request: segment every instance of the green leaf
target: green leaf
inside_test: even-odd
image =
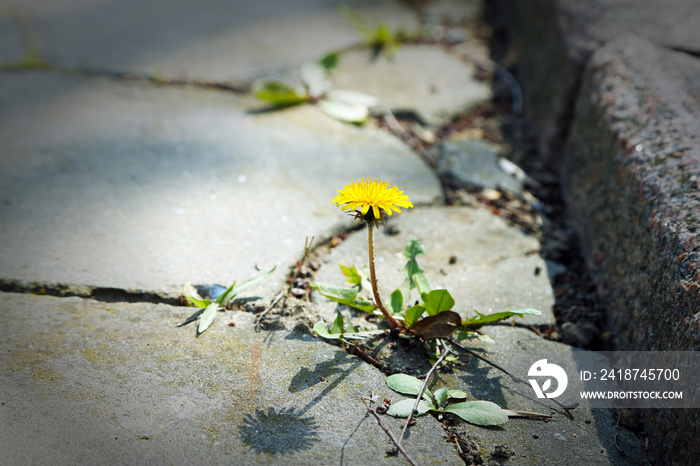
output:
[[[416,239],[412,239],[408,241],[406,246],[402,253],[404,257],[408,258],[410,260],[414,260],[417,255],[421,254],[425,254],[425,250],[422,242]]]
[[[448,400],[448,392],[445,388],[440,388],[433,393],[435,399],[437,403],[437,407],[444,407],[446,404]]]
[[[372,314],[376,307],[374,304],[368,301],[362,300],[355,300],[350,303],[346,304],[349,306],[364,312]]]
[[[337,67],[339,59],[338,52],[332,52],[325,55],[320,61],[319,59],[319,63],[326,71],[330,71]]]
[[[197,320],[201,315],[204,311],[204,309],[199,309],[191,315],[182,323],[177,326],[177,327],[181,327]]]
[[[306,102],[310,100],[308,95],[299,92],[294,88],[281,82],[275,81],[267,81],[254,85],[253,90],[254,95],[259,99],[271,103],[276,106],[288,106]]]
[[[309,282],[310,287],[317,290],[326,297],[336,302],[343,304],[350,302],[357,296],[358,292],[357,288],[345,288],[313,281]]]
[[[423,270],[421,270],[413,275],[413,279],[415,286],[421,294],[424,293],[429,293],[432,289],[428,279]]]
[[[430,316],[452,309],[455,305],[455,301],[447,289],[438,289],[437,290],[433,290],[427,293],[425,300],[427,314]]]
[[[348,267],[341,264],[340,267],[342,272],[347,278],[348,282],[354,285],[361,285],[362,281],[362,277],[355,267],[356,266]]]
[[[416,256],[420,254],[426,254],[422,243],[421,241],[414,239],[410,239],[402,253],[404,257],[408,258],[409,260],[401,271],[405,273],[407,277],[404,284],[408,289],[407,297],[412,289],[418,288],[419,292],[429,292],[431,289],[430,285],[423,271],[419,266],[416,260]]]
[[[187,299],[191,303],[198,308],[203,309],[207,307],[211,302],[209,299],[203,299],[199,296],[195,296],[196,292],[188,283],[183,288],[183,294]]]
[[[393,41],[393,34],[389,26],[385,22],[381,21],[374,33],[374,39],[376,43],[381,44],[386,44]]]
[[[320,337],[328,339],[339,339],[343,338],[348,339],[362,339],[368,336],[381,334],[386,332],[383,330],[361,331],[355,332],[350,332],[334,334],[330,334],[324,321],[320,321],[315,324],[313,328],[313,332]]]
[[[521,317],[525,315],[541,315],[540,311],[535,309],[527,308],[519,310],[499,312],[487,315],[475,311],[478,317],[469,319],[462,322],[463,327],[477,328],[484,325],[507,319],[514,316]]]
[[[221,304],[224,305],[234,298],[238,294],[246,289],[259,283],[267,278],[276,270],[276,266],[264,273],[249,279],[237,285],[235,283],[225,292],[216,300]]]
[[[448,390],[447,393],[448,393],[448,397],[452,399],[463,399],[467,397],[468,396],[466,392],[459,390]]]
[[[499,406],[494,403],[487,401],[480,400],[478,401],[472,401],[453,404],[445,408],[445,412],[449,412],[458,416],[464,420],[473,424],[485,426],[501,425],[508,421],[508,417]]]
[[[233,298],[235,295],[233,294],[233,290],[236,284],[235,280],[215,301],[218,305],[224,306],[229,299]],[[224,301],[225,298],[227,301]]]
[[[392,293],[390,297],[390,302],[393,313],[394,314],[400,313],[403,308],[403,294],[399,289],[395,289]]]
[[[406,316],[405,321],[408,328],[411,328],[414,323],[418,320],[425,311],[425,307],[421,305],[416,305],[406,310],[405,315]]]
[[[319,321],[313,326],[312,331],[317,335],[323,338],[333,339],[331,338],[333,338],[328,331],[326,324],[322,321]]]
[[[200,320],[197,331],[198,334],[202,334],[206,330],[207,330],[214,320],[217,312],[219,308],[219,303],[215,302],[210,304],[206,308],[201,315]]]
[[[357,288],[347,288],[324,284],[319,282],[310,282],[309,285],[312,288],[317,290],[330,300],[353,307],[364,312],[372,313],[375,308],[373,304],[367,301],[355,299],[359,291]]]
[[[349,103],[340,101],[332,100],[326,98],[319,101],[319,106],[321,110],[329,116],[339,121],[348,123],[363,124],[369,119],[369,111],[367,107],[363,105],[354,103]]]
[[[418,395],[424,382],[413,376],[399,373],[386,377],[385,382],[391,389],[400,393],[408,395]]]
[[[407,418],[411,413],[415,404],[415,399],[405,399],[395,403],[392,403],[387,413],[389,415],[400,418]],[[421,415],[435,408],[431,403],[425,400],[421,400],[416,408],[417,414],[415,415]]]
[[[343,334],[345,328],[344,323],[344,319],[340,311],[336,310],[337,314],[333,324],[332,325],[330,331],[331,334]]]

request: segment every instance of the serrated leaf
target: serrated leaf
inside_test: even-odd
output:
[[[416,256],[420,254],[426,254],[422,243],[421,241],[414,239],[410,239],[402,253],[403,256],[409,259],[405,266],[401,270],[407,277],[404,283],[409,296],[412,289],[418,288],[419,292],[429,292],[431,289],[429,282],[424,272],[419,266],[416,260]]]
[[[329,116],[339,121],[348,123],[363,124],[369,119],[369,109],[365,106],[360,104],[331,100],[326,98],[319,101],[319,106],[321,110]]]
[[[437,338],[447,338],[458,328],[461,323],[461,318],[458,313],[451,311],[445,311],[435,315],[426,317],[413,324],[412,328],[419,336],[427,340]]]
[[[411,260],[415,259],[416,256],[420,254],[425,254],[425,250],[422,242],[416,239],[410,239],[402,253],[404,257],[405,257]]]
[[[446,407],[445,411],[456,415],[464,420],[473,424],[484,426],[501,425],[508,421],[508,417],[499,406],[494,403],[488,401],[478,400],[453,404]]]
[[[395,289],[390,296],[390,304],[394,315],[395,314],[400,313],[403,308],[403,294],[399,289]]]
[[[448,392],[445,388],[440,388],[433,393],[437,406],[438,407],[444,407],[446,404],[448,400]]]
[[[377,106],[379,102],[378,99],[371,95],[355,91],[347,90],[338,90],[334,89],[328,91],[326,95],[326,99],[349,104],[358,104],[368,108],[372,108]]]
[[[315,63],[305,63],[300,70],[300,77],[307,89],[309,95],[313,98],[317,98],[321,96],[330,89],[331,85],[326,69],[319,63]]]
[[[246,289],[251,287],[261,282],[267,278],[276,270],[276,265],[273,268],[266,272],[246,280],[239,284],[234,283],[232,286],[217,299],[217,302],[223,305],[227,304],[230,301],[238,294]]]
[[[475,310],[477,317],[466,320],[462,322],[462,326],[466,327],[475,328],[488,324],[493,323],[510,318],[515,316],[522,317],[525,315],[541,315],[541,311],[531,308],[521,309],[521,310],[497,312],[492,314],[482,314]]]
[[[417,395],[420,391],[423,385],[423,381],[420,380],[413,376],[398,373],[389,376],[385,378],[385,383],[393,390],[406,395]]]
[[[217,312],[220,306],[215,302],[208,305],[201,315],[200,320],[197,331],[197,334],[202,334],[206,330],[207,330],[214,320]]]
[[[433,290],[427,293],[425,300],[426,311],[429,316],[435,315],[453,308],[455,304],[455,301],[447,289],[438,289],[437,290]]]
[[[405,399],[391,404],[391,405],[386,414],[396,417],[403,418],[407,418],[411,413],[415,404],[415,399]],[[424,414],[432,409],[436,409],[427,400],[421,400],[418,405],[416,410],[418,415]]]
[[[421,305],[416,305],[406,310],[405,315],[405,321],[408,328],[411,328],[414,323],[418,320],[425,311],[425,307]]]
[[[362,280],[362,276],[360,274],[357,270],[355,266],[349,267],[345,266],[341,264],[340,267],[342,272],[347,278],[348,282],[354,285],[361,285]]]
[[[183,288],[183,294],[191,304],[201,309],[204,309],[212,302],[208,299],[204,299],[200,297],[191,285],[188,282]]]
[[[256,83],[253,88],[254,95],[259,99],[270,103],[276,106],[289,106],[309,101],[309,96],[284,83],[276,81],[265,81],[267,82]]]

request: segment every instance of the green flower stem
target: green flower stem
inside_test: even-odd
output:
[[[377,306],[385,317],[394,328],[402,329],[402,325],[387,311],[382,302],[378,292],[378,288],[375,269],[373,238],[373,227],[372,223],[368,223],[368,243],[369,255],[370,279],[374,298]]]

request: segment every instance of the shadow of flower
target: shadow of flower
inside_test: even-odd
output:
[[[258,453],[279,454],[292,453],[309,449],[315,443],[319,441],[318,434],[318,427],[313,416],[302,417],[300,413],[296,413],[294,408],[276,410],[270,406],[266,413],[263,409],[257,408],[254,414],[247,414],[240,429],[240,435],[242,442]]]

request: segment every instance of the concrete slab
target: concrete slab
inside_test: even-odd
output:
[[[510,174],[503,168],[508,161],[501,158],[497,147],[485,141],[477,139],[469,140],[448,140],[441,143],[437,158],[435,170],[439,177],[447,177],[460,187],[464,185],[480,188],[501,189],[517,194],[522,195],[524,191],[525,173],[513,164],[506,165],[511,170]]]
[[[402,457],[386,457],[385,452],[393,445],[359,399],[373,392],[380,397],[391,396],[382,373],[356,358],[305,333],[281,331],[254,333],[251,315],[236,314],[237,326],[231,327],[221,318],[201,337],[195,340],[192,327],[175,328],[192,309],[146,304],[101,303],[75,298],[59,298],[1,293],[0,298],[0,323],[5,335],[0,343],[0,445],[7,464],[145,463],[274,464],[404,464]],[[437,421],[427,418],[412,428],[405,445],[419,464],[462,464],[452,445],[444,441],[444,431]],[[398,436],[401,424],[397,419],[384,419]]]
[[[433,46],[419,45],[406,45],[389,55],[383,54],[372,60],[371,51],[354,51],[343,55],[332,77],[333,85],[338,88],[358,91],[370,94],[378,98],[381,105],[385,106],[395,111],[414,111],[428,123],[437,124],[446,122],[453,116],[472,106],[489,100],[492,96],[489,83],[474,80],[475,67],[462,61],[442,49]]]
[[[431,389],[443,388],[463,390],[469,394],[468,400],[485,400],[493,402],[506,409],[547,414],[554,416],[546,422],[534,419],[512,418],[505,424],[496,428],[476,428],[457,421],[458,432],[475,441],[484,456],[498,449],[498,444],[507,447],[501,449],[514,453],[505,464],[522,465],[542,464],[553,465],[569,464],[622,465],[647,464],[643,444],[630,430],[617,425],[615,413],[611,409],[593,408],[585,400],[568,414],[552,401],[538,399],[530,386],[516,383],[506,374],[462,352],[459,357],[465,364],[454,368],[452,372],[437,372],[433,377]],[[574,349],[560,343],[544,340],[529,330],[500,325],[483,327],[484,333],[494,339],[493,344],[468,339],[464,345],[527,381],[528,370],[538,359],[539,355],[548,354],[550,363],[558,364],[569,374],[577,374],[579,366],[573,356]],[[374,357],[390,364],[400,364],[402,351],[392,351],[383,345]],[[576,393],[586,388],[580,380],[569,376],[566,392],[556,400],[565,403],[578,400],[566,399],[568,393]],[[424,359],[421,365],[412,367],[424,373],[429,369]]]
[[[241,0],[232,1],[210,0],[194,4],[185,0],[152,2],[122,1],[118,3],[84,0],[65,2],[60,6],[43,0],[25,1],[6,0],[7,4],[31,26],[39,40],[42,57],[53,64],[69,68],[145,74],[165,78],[192,78],[223,81],[246,79],[273,69],[296,66],[305,61],[317,59],[332,50],[349,46],[362,40],[361,35],[343,15],[335,1],[311,0],[291,3],[278,0],[249,1]],[[418,26],[417,15],[413,10],[394,1],[373,2],[361,0],[346,2],[348,6],[372,22],[381,18],[393,27],[402,24],[411,30]]]
[[[530,316],[518,322],[527,325],[555,325],[555,319],[552,309],[554,302],[553,292],[548,275],[548,265],[537,253],[540,245],[535,238],[527,235],[485,209],[437,207],[406,210],[391,220],[392,234],[388,236],[381,227],[375,238],[375,249],[377,274],[385,303],[393,290],[403,285],[406,275],[399,271],[407,264],[401,253],[410,239],[418,237],[423,243],[427,254],[416,257],[420,265],[425,270],[433,288],[447,288],[456,300],[455,310],[465,317],[475,317],[473,309],[486,314],[500,311],[535,308],[542,312],[542,316]],[[367,269],[367,232],[363,229],[349,237],[326,257],[316,279],[321,282],[348,286],[338,264]],[[326,309],[330,319],[333,315],[334,303],[315,293],[316,300],[327,303]],[[455,262],[450,264],[453,255]]]
[[[250,292],[264,294],[280,288],[289,265],[299,259],[306,235],[320,240],[350,225],[351,219],[329,204],[338,189],[351,180],[370,175],[385,178],[407,190],[419,205],[442,200],[441,186],[429,168],[402,143],[372,126],[357,127],[332,120],[313,106],[303,106],[276,112],[256,113],[261,105],[252,98],[199,90],[127,85],[106,80],[47,74],[20,73],[0,76],[0,88],[11,104],[0,112],[0,140],[3,146],[0,197],[0,215],[9,220],[0,225],[0,279],[19,280],[177,293],[184,282],[229,284],[278,265],[275,276]]]

